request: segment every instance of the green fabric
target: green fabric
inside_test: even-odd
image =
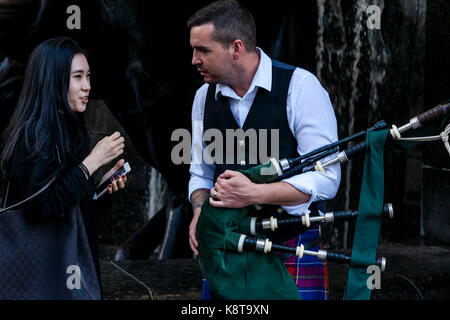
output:
[[[275,180],[278,176],[277,171],[275,167],[271,161],[268,162],[251,168],[247,170],[240,170],[240,172],[247,176],[252,182],[260,184],[263,183],[267,183]]]
[[[367,266],[374,264],[376,257],[384,200],[384,163],[383,159],[385,143],[390,130],[380,130],[382,131],[369,132],[366,137],[367,149],[358,211],[358,215],[354,238],[351,261],[344,298],[346,300],[366,300],[370,299],[371,292],[366,283],[369,276],[366,272]]]
[[[236,252],[241,234],[249,234],[249,221],[254,213],[253,207],[237,209],[216,208],[210,205],[208,197],[203,206],[197,226],[197,233],[199,256],[199,265],[214,295],[221,299],[232,300],[297,300],[301,299],[294,281],[279,257],[275,253],[245,252]],[[262,183],[271,181],[277,176],[271,162],[241,172],[255,183]],[[263,239],[267,238],[262,234],[258,234],[258,238]]]

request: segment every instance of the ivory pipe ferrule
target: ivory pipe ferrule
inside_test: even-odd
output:
[[[421,125],[417,117],[415,117],[411,119],[410,122],[404,125],[399,128],[398,129],[399,132],[402,133],[412,128],[412,129],[416,129],[420,127],[421,127]]]
[[[284,171],[290,168],[289,161],[286,159],[281,159],[279,162],[280,165],[283,171]]]

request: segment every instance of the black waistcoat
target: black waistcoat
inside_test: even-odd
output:
[[[238,159],[239,142],[237,138],[227,139],[227,129],[238,130],[240,128],[232,113],[228,98],[224,97],[219,93],[215,100],[216,85],[209,85],[205,104],[204,119],[204,132],[210,129],[218,129],[223,137],[223,150],[218,150],[214,138],[210,141],[205,141],[206,147],[212,149],[211,155],[215,161],[216,170],[214,176],[214,180],[226,170],[246,169],[269,160],[263,156],[273,156],[271,138],[271,130],[279,129],[279,159],[298,156],[296,139],[289,127],[286,108],[286,103],[289,86],[295,67],[272,60],[272,88],[270,92],[262,88],[259,88],[242,129],[244,133],[252,132],[257,134],[250,138],[250,134],[243,139],[245,146],[245,153],[241,152]],[[264,145],[263,136],[259,134],[261,129],[267,129],[266,140],[267,151],[262,149],[262,157],[260,157],[260,145]],[[235,146],[229,150],[234,150],[233,157],[227,160],[227,143],[231,143]]]

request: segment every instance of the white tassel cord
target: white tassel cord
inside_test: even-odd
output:
[[[391,129],[390,132],[392,136],[395,140],[403,141],[418,142],[425,142],[441,140],[443,141],[444,145],[450,156],[450,145],[449,141],[450,129],[450,123],[440,135],[424,137],[420,137],[404,138],[401,137],[401,134],[398,129],[394,124]]]

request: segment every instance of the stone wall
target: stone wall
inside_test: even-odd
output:
[[[343,138],[369,127],[379,120],[385,120],[388,125],[396,124],[402,125],[409,121],[410,117],[432,106],[424,103],[424,65],[425,55],[427,0],[375,1],[363,1],[341,2],[317,0],[317,21],[316,74],[329,93],[335,110],[339,128],[339,137]],[[422,154],[420,148],[399,154],[388,152],[385,158],[385,202],[393,203],[395,211],[395,219],[388,224],[383,224],[380,237],[387,242],[419,237],[420,221],[420,184],[421,176]],[[362,157],[343,165],[340,189],[335,199],[329,202],[329,209],[357,209],[358,205],[364,160]],[[341,224],[324,227],[325,238],[331,240],[326,244],[331,247],[352,247],[354,223]],[[368,15],[365,11],[369,5],[378,5],[382,11],[380,29],[368,29],[367,24]]]

